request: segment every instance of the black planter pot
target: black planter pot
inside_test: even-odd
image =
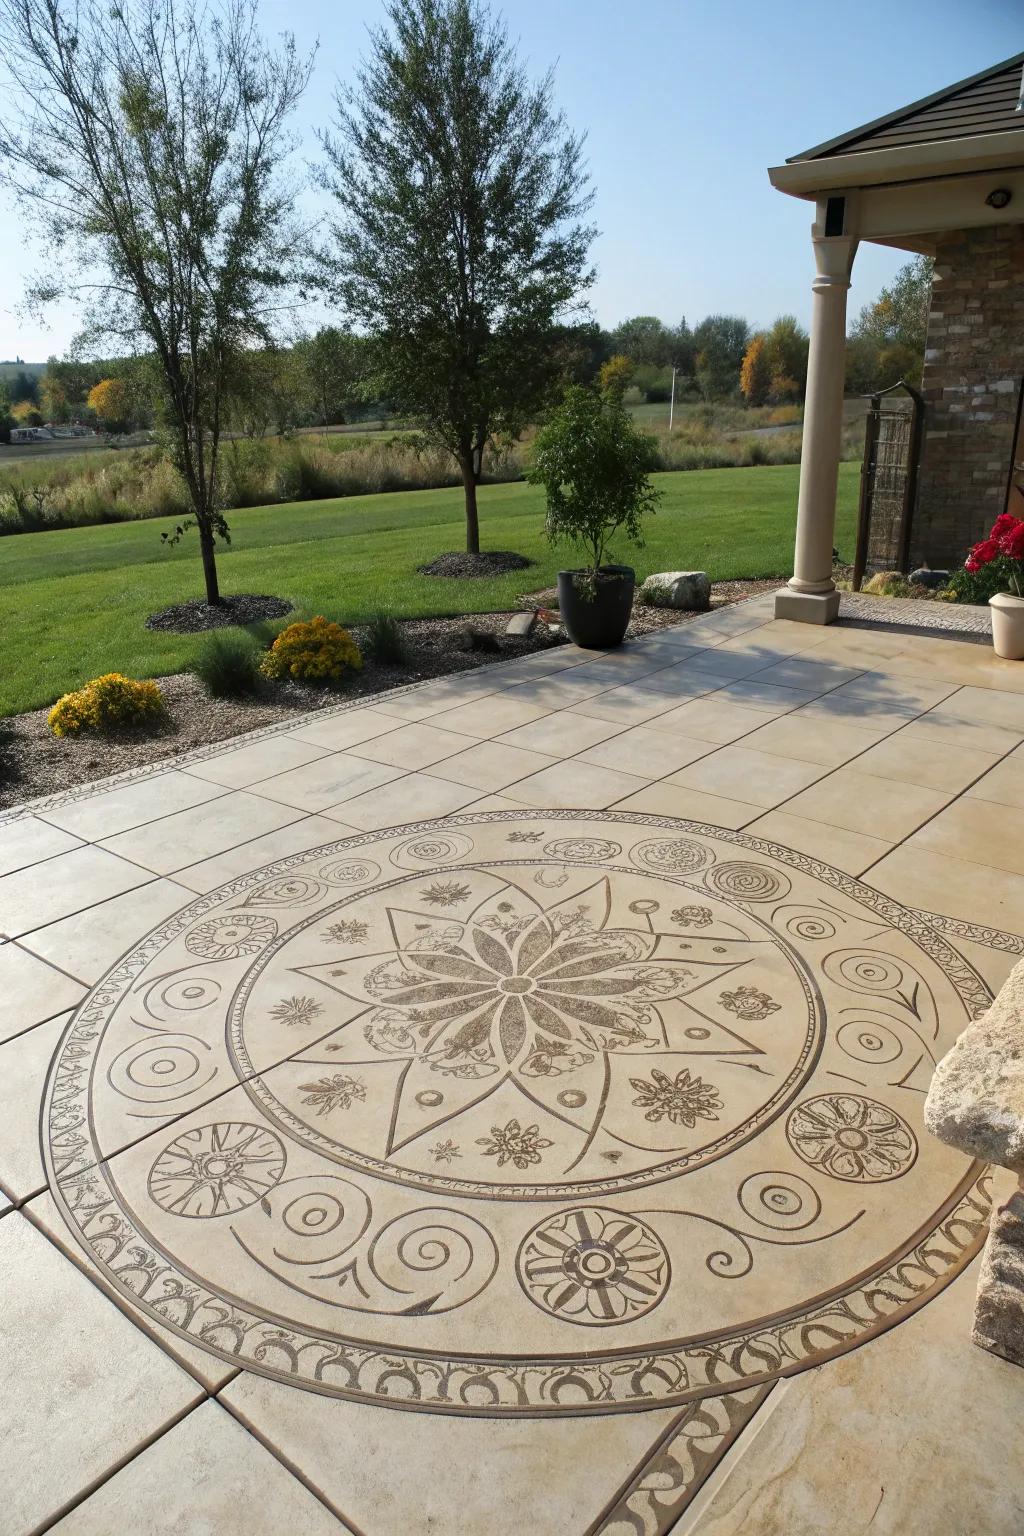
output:
[[[619,645],[623,639],[630,620],[635,584],[635,571],[629,566],[612,565],[600,567],[595,590],[577,585],[576,578],[582,576],[583,572],[563,571],[558,573],[557,583],[560,615],[565,628],[573,642],[583,648],[605,649]]]

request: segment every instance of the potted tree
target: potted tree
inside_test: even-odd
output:
[[[988,537],[972,548],[965,562],[967,572],[977,573],[984,567],[990,567],[989,576],[1007,584],[1011,590],[998,590],[989,599],[992,617],[993,645],[997,655],[1005,659],[1024,660],[1024,521],[1007,512],[996,519]]]
[[[559,614],[570,637],[578,646],[605,649],[621,643],[629,622],[636,576],[631,566],[607,563],[610,541],[619,533],[635,545],[641,545],[642,516],[654,510],[659,495],[648,478],[652,446],[650,437],[638,429],[614,391],[603,394],[575,385],[566,392],[562,405],[538,435],[534,463],[527,479],[545,489],[547,506],[546,532],[551,542],[574,544],[586,557],[587,565],[558,573]]]

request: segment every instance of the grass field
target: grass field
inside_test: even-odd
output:
[[[515,550],[537,561],[535,567],[493,580],[455,582],[418,575],[416,567],[441,552],[463,547],[462,495],[457,489],[407,492],[243,510],[231,514],[232,545],[218,556],[222,590],[282,595],[306,610],[350,622],[364,620],[380,605],[403,617],[483,612],[513,607],[518,594],[550,585],[568,558],[552,551],[544,538],[542,493],[522,482],[483,487],[479,496],[484,547]],[[114,669],[143,677],[169,674],[187,667],[198,643],[195,637],[153,633],[144,628],[146,615],[175,602],[203,595],[195,532],[172,550],[161,544],[160,532],[175,525],[170,518],[6,537],[0,543],[4,639],[0,715],[41,707],[92,677]],[[790,567],[799,468],[780,466],[660,474],[653,478],[664,494],[657,515],[650,520],[646,548],[633,552],[625,544],[614,552],[636,566],[638,577],[660,569],[705,568],[714,580],[788,574]],[[844,557],[852,554],[858,467],[842,465],[837,540]]]

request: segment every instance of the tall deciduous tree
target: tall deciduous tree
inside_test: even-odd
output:
[[[620,323],[613,333],[616,351],[631,358],[636,365],[660,368],[670,364],[672,347],[672,334],[661,320],[653,316],[642,315],[627,319]]]
[[[741,365],[740,378],[740,389],[748,405],[756,407],[764,404],[768,397],[772,380],[772,370],[766,346],[766,339],[764,333],[758,333],[751,339]]]
[[[295,349],[303,374],[308,394],[319,423],[325,425],[343,422],[352,403],[357,400],[370,365],[366,340],[340,328],[327,326],[299,341]]]
[[[929,258],[919,256],[899,268],[891,284],[882,288],[875,302],[863,307],[851,325],[846,357],[847,387],[858,394],[886,388],[901,379],[914,384],[921,383],[934,262]]]
[[[770,370],[772,392],[779,398],[790,392],[802,398],[805,390],[808,366],[809,336],[794,315],[782,315],[776,319],[765,338],[765,347]]]
[[[218,501],[218,462],[222,417],[234,366],[244,349],[270,341],[270,315],[290,280],[296,241],[293,212],[296,183],[277,174],[290,146],[287,123],[308,79],[311,60],[300,58],[290,37],[275,51],[257,34],[255,0],[222,0],[210,11],[188,0],[0,0],[0,53],[10,79],[0,112],[0,172],[39,220],[52,260],[67,256],[68,279],[41,285],[41,299],[69,291],[90,298],[87,334],[113,342],[113,351],[152,357],[172,458],[187,488],[194,523],[198,530],[208,603],[220,601],[214,545],[229,532]]]
[[[347,312],[379,342],[381,385],[396,409],[419,418],[426,433],[458,459],[465,491],[467,550],[479,552],[477,493],[485,447],[495,437],[516,435],[545,404],[559,375],[558,323],[593,279],[586,257],[594,232],[583,220],[591,200],[580,143],[554,107],[552,75],[531,84],[503,27],[478,0],[390,0],[387,28],[376,31],[354,90],[338,94],[335,133],[323,136],[328,165],[324,180],[338,202],[333,228],[334,286]]]
[[[699,389],[705,401],[734,394],[739,387],[739,376],[749,337],[749,326],[745,319],[736,316],[712,315],[705,318],[694,330],[695,372]]]

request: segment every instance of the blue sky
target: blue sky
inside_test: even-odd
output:
[[[593,251],[599,274],[590,302],[598,321],[609,326],[628,315],[653,312],[669,322],[717,311],[740,313],[759,325],[788,310],[806,320],[811,302],[810,206],[772,191],[765,167],[1024,49],[1024,8],[1019,0],[858,0],[831,11],[817,0],[791,0],[783,7],[756,0],[507,0],[503,15],[535,72],[555,63],[557,97],[573,126],[588,133],[587,153],[597,193],[595,218],[601,233]],[[294,30],[301,45],[321,42],[317,65],[299,124],[308,156],[315,154],[314,130],[329,120],[335,81],[348,79],[382,10],[380,0],[261,0],[266,31]],[[48,331],[14,311],[24,277],[36,264],[20,243],[14,206],[0,192],[0,227],[5,234],[0,304],[0,359],[19,355],[33,362],[64,350],[77,327],[74,311],[54,309]],[[863,246],[854,269],[853,310],[872,297],[905,257],[879,247]]]

